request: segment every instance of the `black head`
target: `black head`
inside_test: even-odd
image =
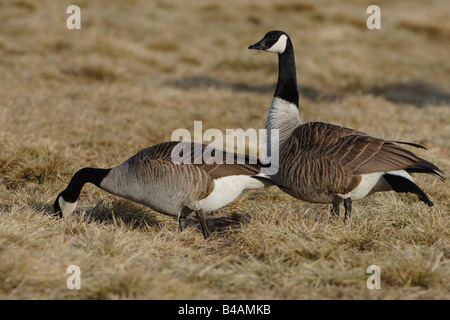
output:
[[[267,33],[260,41],[250,46],[249,45],[249,49],[260,50],[264,50],[269,52],[273,52],[281,54],[285,51],[287,43],[288,43],[289,37],[284,31],[271,31]]]

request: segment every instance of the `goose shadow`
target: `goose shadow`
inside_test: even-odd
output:
[[[207,228],[213,233],[220,234],[232,230],[240,228],[242,224],[250,222],[252,218],[250,214],[247,213],[243,214],[233,212],[225,216],[217,216],[219,217],[209,215],[206,220]],[[190,216],[186,220],[186,226],[196,228],[199,232],[203,232],[201,226],[197,219]]]
[[[106,223],[117,224],[118,222],[130,229],[140,229],[149,227],[162,229],[163,223],[157,220],[156,216],[146,210],[129,208],[120,205],[116,208],[108,206],[101,202],[91,207],[79,207],[74,213],[74,215],[79,222],[92,223]],[[55,217],[55,219],[60,219],[60,217],[54,213],[53,205],[31,205],[30,207],[37,212],[40,213]]]
[[[422,107],[439,104],[450,105],[450,92],[439,86],[420,79],[415,79],[407,81],[400,81],[387,84],[383,86],[374,86],[367,89],[357,90],[350,90],[343,93],[328,93],[309,85],[301,84],[299,88],[300,97],[314,102],[323,101],[339,101],[347,94],[354,94],[358,92],[365,94],[371,94],[375,96],[380,96],[389,101],[398,104],[411,104],[417,107]],[[253,85],[242,82],[230,82],[212,78],[207,76],[193,76],[169,81],[165,84],[186,90],[202,88],[214,88],[231,90],[237,92],[250,92],[266,94],[273,93],[277,84],[275,83],[260,85]]]
[[[111,207],[101,202],[96,205],[88,208],[83,207],[75,211],[75,216],[78,221],[88,223],[100,223],[117,224],[119,220],[121,224],[132,230],[150,228],[163,229],[164,223],[158,220],[156,216],[161,214],[154,212],[150,212],[146,209],[121,208],[120,203],[117,208]],[[251,217],[248,213],[244,214],[234,212],[225,216],[213,216],[209,215],[206,220],[207,225],[210,231],[216,233],[220,233],[238,228],[242,223],[246,223],[250,221]],[[38,213],[56,217],[54,219],[60,219],[54,212],[53,205],[38,205],[36,204],[29,207]],[[186,226],[196,228],[201,234],[202,230],[199,221],[191,215],[186,220]],[[6,208],[6,205],[1,207]]]
[[[381,87],[377,86],[363,92],[372,94],[376,96],[382,96],[387,100],[396,103],[406,103],[414,105],[417,107],[424,107],[428,105],[436,105],[441,104],[450,106],[450,92],[439,86],[420,79],[413,79],[415,80],[404,81],[391,83]]]

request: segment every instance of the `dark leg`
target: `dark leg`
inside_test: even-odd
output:
[[[331,210],[332,216],[337,218],[338,216],[339,218],[340,212],[340,208],[339,204],[335,205],[333,203]]]
[[[180,216],[179,219],[179,227],[181,233],[185,228],[187,223],[186,217],[184,216]]]
[[[201,209],[195,211],[197,217],[200,222],[201,228],[202,226],[202,231],[205,239],[206,239],[210,236],[210,232],[206,224],[205,216],[203,210]]]
[[[349,218],[350,218],[352,206],[352,199],[349,197],[344,200],[345,213],[344,220],[345,221]]]

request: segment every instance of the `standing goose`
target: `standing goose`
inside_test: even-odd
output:
[[[294,53],[292,43],[288,35],[282,31],[270,31],[257,43],[248,48],[278,53],[279,65],[278,80],[273,100],[267,118],[266,129],[279,129],[279,141],[272,141],[268,133],[267,148],[269,155],[273,146],[279,147],[279,171],[270,177],[283,191],[301,200],[316,203],[332,203],[332,213],[339,215],[339,205],[344,202],[345,218],[350,217],[352,200],[361,199],[375,192],[393,190],[397,192],[408,192],[416,194],[421,200],[430,206],[434,205],[427,196],[413,181],[410,173],[415,172],[432,174],[443,180],[442,171],[433,164],[396,144],[405,144],[420,148],[425,147],[412,143],[386,140],[372,137],[362,132],[331,124],[320,122],[301,123],[298,110],[299,104]]]
[[[253,165],[250,157],[223,152],[223,161],[220,165],[203,156],[209,153],[214,158],[216,150],[200,144],[181,142],[166,142],[143,149],[117,167],[107,169],[95,168],[84,168],[75,173],[66,189],[59,194],[54,203],[54,211],[64,218],[69,215],[75,210],[82,187],[89,182],[106,191],[149,207],[163,214],[178,218],[180,229],[183,230],[186,222],[186,217],[194,211],[201,225],[202,231],[205,238],[209,237],[210,233],[206,224],[204,214],[218,209],[233,201],[246,189],[258,189],[270,184],[260,172],[261,166],[258,162]],[[178,153],[185,152],[186,148],[199,152],[192,152],[189,161],[178,162],[171,159]],[[228,159],[235,159],[232,164],[224,163]]]

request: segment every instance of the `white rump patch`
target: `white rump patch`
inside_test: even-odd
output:
[[[272,52],[281,54],[285,51],[286,47],[287,40],[287,36],[283,34],[280,37],[274,45],[265,51]]]
[[[403,177],[411,181],[413,181],[412,177],[411,176],[407,171],[403,170],[396,170],[398,171],[394,171],[384,172],[387,174],[395,175]]]
[[[383,191],[388,191],[393,190],[390,184],[382,177],[384,174],[388,174],[400,176],[405,178],[411,181],[413,181],[409,173],[404,170],[398,170],[396,171],[382,172],[378,172],[367,174],[361,175],[361,181],[359,185],[353,190],[347,194],[343,195],[340,194],[338,195],[344,199],[349,197],[353,200],[358,200],[363,198],[373,193]]]
[[[247,175],[236,175],[234,176],[230,176],[224,177],[214,180],[215,185],[214,189],[210,195],[204,199],[200,200],[199,203],[200,207],[206,212],[210,212],[219,209],[224,206],[235,200],[245,189],[258,189],[264,187],[264,183]]]

